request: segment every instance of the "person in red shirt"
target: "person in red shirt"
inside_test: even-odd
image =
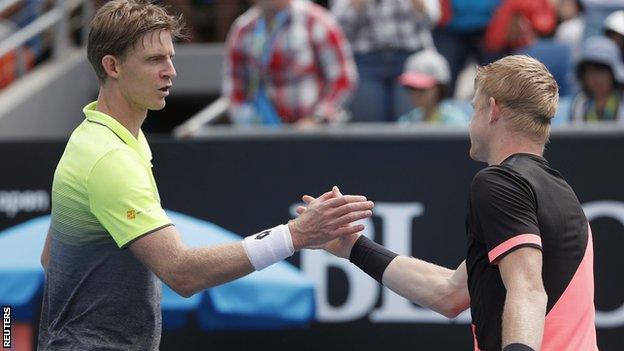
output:
[[[304,125],[346,120],[344,106],[355,88],[357,81],[357,74],[350,49],[341,29],[327,10],[311,2],[300,0],[259,0],[254,6],[235,21],[228,36],[224,66],[223,93],[230,101],[229,113],[233,122],[239,124],[253,124],[276,125],[285,123]]]
[[[516,50],[528,46],[533,43],[536,37],[540,36],[547,35],[554,31],[557,25],[557,17],[556,10],[550,0],[504,0],[496,10],[485,32],[484,47],[489,52],[496,53],[505,52],[510,53]]]

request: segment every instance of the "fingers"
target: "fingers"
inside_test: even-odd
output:
[[[321,195],[318,199],[322,201],[328,200],[334,196],[334,190],[327,192]]]
[[[353,195],[343,195],[343,196],[336,198],[332,198],[326,201],[324,205],[330,208],[334,208],[342,206],[349,203],[359,202],[363,202],[367,200],[365,196]]]
[[[306,207],[302,206],[297,206],[296,211],[297,214],[300,215],[306,210]]]
[[[365,201],[363,202],[359,202],[349,203],[341,206],[334,210],[333,215],[339,217],[344,215],[350,212],[362,211],[367,210],[372,210],[375,204],[371,201]]]
[[[302,199],[306,204],[310,204],[309,203],[315,200],[315,198],[311,196],[307,195],[304,195],[302,198]]]
[[[349,226],[344,226],[337,229],[332,233],[336,236],[344,236],[357,233],[363,231],[364,229],[364,225],[360,224]]]
[[[341,227],[353,222],[373,216],[372,215],[372,211],[370,210],[366,210],[362,211],[350,212],[340,217],[331,223],[332,226]]]

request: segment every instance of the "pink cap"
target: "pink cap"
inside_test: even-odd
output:
[[[438,82],[435,77],[428,75],[420,73],[412,72],[407,72],[400,75],[399,80],[400,84],[407,87],[411,88],[420,89],[427,89],[435,86]]]

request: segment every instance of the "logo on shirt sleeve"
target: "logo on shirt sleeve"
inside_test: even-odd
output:
[[[160,208],[156,208],[152,207],[154,208],[150,208],[143,210],[137,210],[133,209],[129,210],[126,211],[126,215],[127,219],[136,219],[137,216],[146,213],[144,214],[150,215],[148,214],[154,210],[156,210]]]

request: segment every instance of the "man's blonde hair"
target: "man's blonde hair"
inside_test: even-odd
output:
[[[503,118],[507,118],[513,130],[524,134],[539,142],[547,142],[550,131],[550,121],[554,117],[558,103],[558,86],[553,76],[543,64],[537,60],[528,56],[520,55],[514,55],[505,57],[485,66],[478,68],[475,80],[475,88],[485,100],[486,105],[490,97],[494,98],[497,103],[501,104],[504,112]]]
[[[105,82],[107,75],[101,63],[103,56],[110,55],[121,57],[146,34],[155,31],[164,30],[169,31],[174,39],[182,37],[181,31],[183,26],[180,18],[169,15],[163,7],[140,0],[112,0],[103,5],[97,12],[92,22],[87,44],[87,56],[100,81]]]

